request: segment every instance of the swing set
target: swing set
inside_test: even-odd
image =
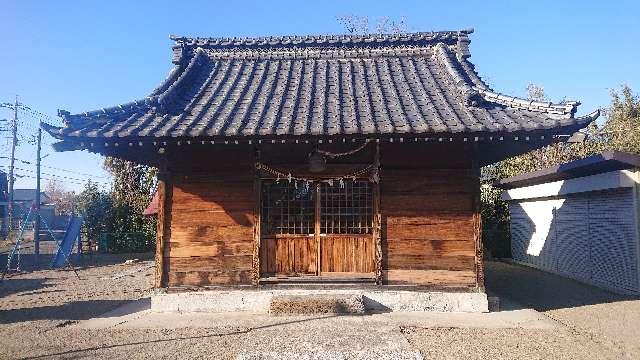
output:
[[[72,263],[71,255],[75,243],[78,247],[78,261],[80,256],[80,231],[83,220],[81,216],[72,215],[67,225],[63,238],[59,242],[55,237],[51,229],[44,219],[40,219],[45,228],[49,234],[56,242],[57,251],[50,264],[50,269],[67,267],[74,271],[75,275],[80,278],[75,268]],[[19,232],[14,244],[7,258],[7,262],[2,274],[0,281],[4,280],[5,276],[9,273],[21,271],[21,251],[25,233],[28,225],[35,215],[31,206],[22,219]]]

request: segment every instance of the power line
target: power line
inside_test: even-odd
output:
[[[103,184],[109,184],[109,182],[103,181],[96,181],[91,178],[92,177],[82,178],[77,178],[64,176],[56,174],[53,174],[45,172],[41,172],[41,174],[52,176],[52,177],[57,178],[70,180],[85,181],[89,180],[90,181]],[[14,167],[14,169],[26,172],[35,173],[36,171],[31,169],[27,169],[18,167]],[[0,165],[0,167],[5,168],[7,167]]]
[[[46,168],[58,170],[62,171],[76,174],[86,176],[93,178],[97,178],[110,179],[109,177],[92,174],[85,173],[71,170],[61,168],[45,165],[41,165],[41,166]]]
[[[40,165],[43,167],[51,169],[58,170],[75,174],[89,177],[93,178],[97,178],[110,179],[110,177],[92,174],[80,172],[78,171],[61,168],[47,165]],[[35,165],[35,163],[30,161],[20,159],[16,158],[16,160],[17,160],[24,164],[31,165]],[[0,156],[0,159],[9,159],[8,157]]]
[[[21,174],[15,174],[16,177],[21,178],[31,178],[35,179],[38,177],[34,176]],[[87,182],[67,181],[66,182],[79,185],[83,185],[87,184],[88,180]],[[54,181],[59,180],[55,178],[41,177],[41,179]],[[108,185],[106,184],[102,183],[92,182],[101,185]]]
[[[85,184],[90,181],[97,184],[106,185],[111,185],[106,182],[94,181],[89,178],[84,179],[67,177],[41,172],[41,174],[50,176],[50,178],[42,177],[43,179],[56,180],[60,180],[64,179],[64,181],[68,182],[81,184]],[[18,168],[16,167],[15,169],[20,171],[20,174],[15,175],[18,177],[23,177],[36,178],[32,175],[36,172],[34,170]]]
[[[41,121],[49,124],[54,123],[61,125],[62,125],[62,120],[58,117],[53,117],[44,113],[34,109],[26,104],[23,103],[19,105],[19,109],[24,111],[24,112],[28,113],[35,118],[39,119]]]

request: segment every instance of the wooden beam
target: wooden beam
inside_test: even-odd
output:
[[[166,159],[162,158],[158,174],[158,186],[159,204],[157,219],[156,249],[155,260],[156,269],[155,276],[155,287],[159,288],[167,286],[168,275],[166,271],[165,260],[165,245],[170,241],[171,235],[171,221],[172,185],[168,172]]]

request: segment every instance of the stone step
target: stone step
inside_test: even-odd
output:
[[[169,311],[192,312],[248,312],[264,314],[270,313],[273,298],[281,296],[309,296],[320,299],[324,296],[357,297],[357,302],[362,302],[367,310],[371,312],[407,311],[468,312],[488,312],[487,297],[484,292],[465,292],[410,290],[397,290],[385,287],[376,288],[365,287],[358,289],[279,289],[261,288],[208,290],[198,291],[186,291],[166,293],[156,293],[151,296],[152,310],[164,312]],[[284,307],[291,307],[286,303],[292,303],[292,299],[283,302],[281,307],[278,300],[274,302],[275,310]],[[323,313],[318,310],[310,311],[290,312],[292,314]],[[309,303],[304,297],[302,303]],[[300,304],[294,307],[299,308]]]
[[[274,295],[270,303],[269,313],[274,315],[311,314],[366,314],[366,309],[362,295],[342,294],[311,294],[307,295]]]

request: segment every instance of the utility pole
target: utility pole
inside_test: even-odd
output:
[[[36,213],[34,229],[34,247],[35,263],[36,267],[39,267],[40,243],[40,228],[41,218],[40,214],[41,194],[41,149],[42,131],[41,122],[39,122],[38,132],[37,139],[37,150],[36,169],[37,167],[36,180],[35,207]]]
[[[14,106],[14,114],[11,127],[12,135],[12,141],[11,154],[9,174],[9,232],[11,232],[13,224],[14,200],[14,184],[15,178],[14,173],[15,155],[15,151],[17,143],[17,128],[18,114],[17,116],[18,108],[18,96],[16,95]]]

